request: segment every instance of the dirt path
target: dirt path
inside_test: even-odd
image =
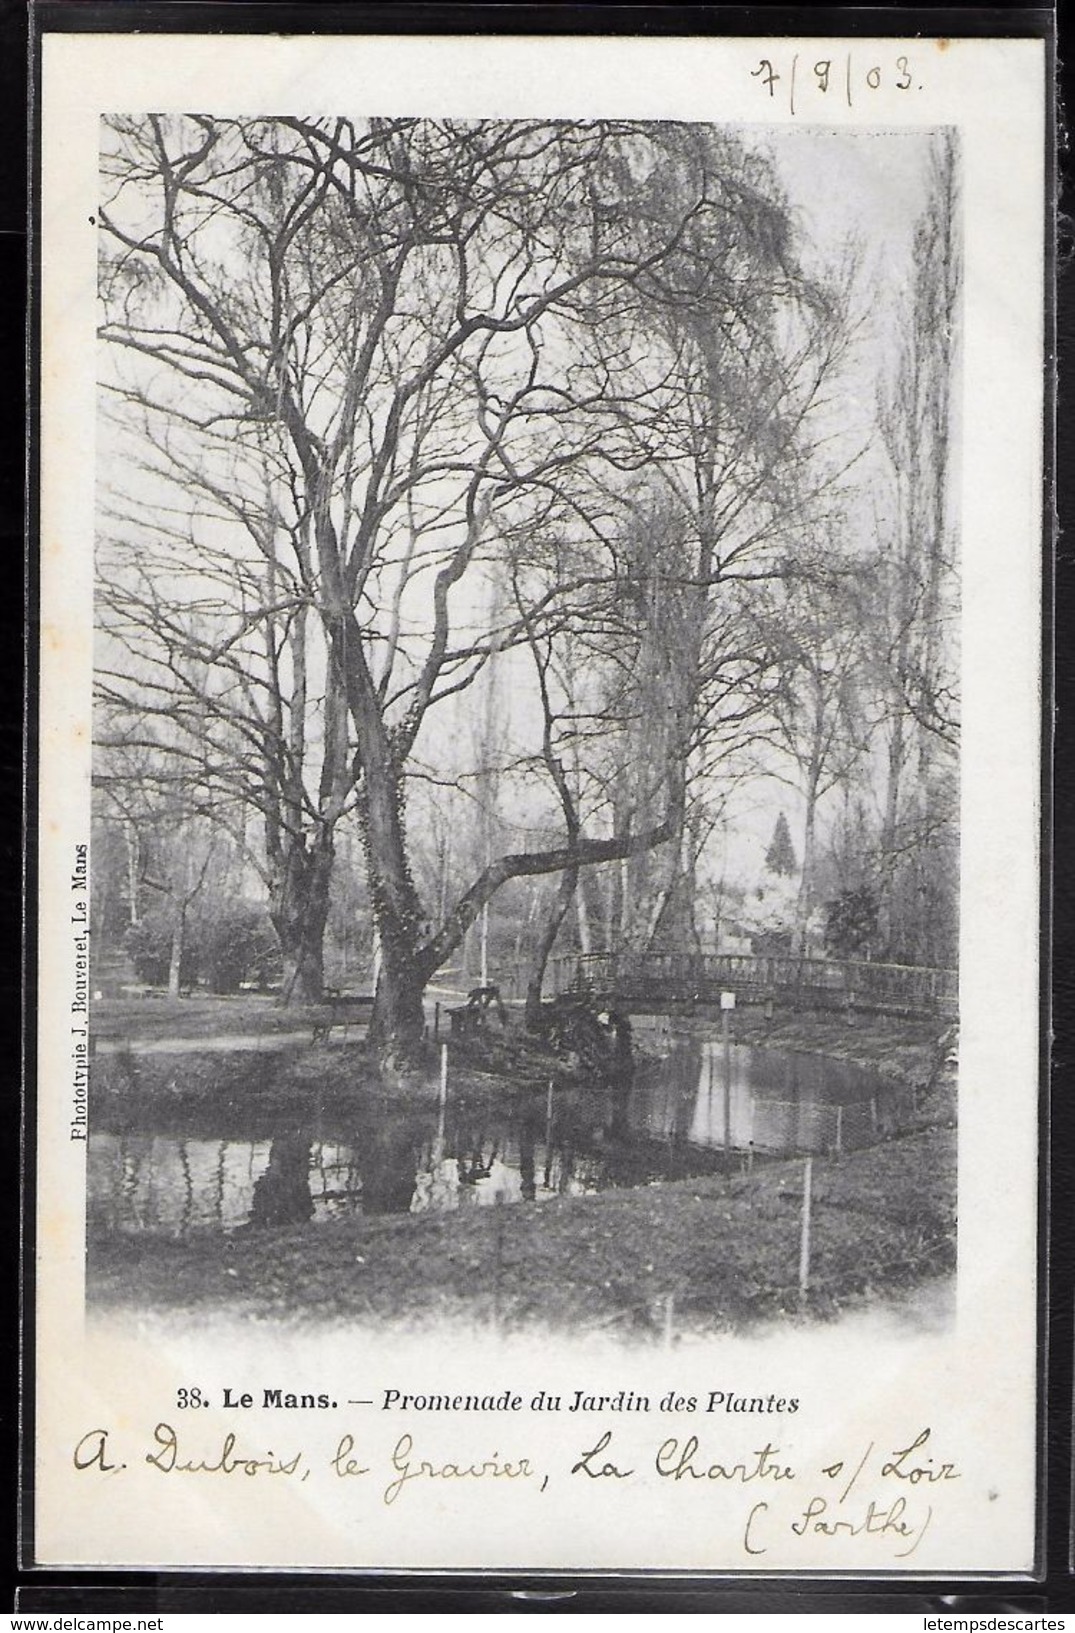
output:
[[[241,1051],[276,1051],[289,1046],[312,1045],[314,1029],[307,1027],[302,1030],[253,1034],[221,1034],[205,1037],[168,1037],[148,1039],[101,1039],[96,1042],[95,1052],[97,1056],[126,1054],[198,1054]],[[328,1034],[318,1039],[319,1046],[352,1043],[366,1037],[369,1027],[364,1023],[352,1022],[345,1028],[339,1024]]]

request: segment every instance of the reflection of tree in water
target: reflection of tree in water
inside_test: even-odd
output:
[[[533,1129],[524,1123],[519,1130],[519,1162],[522,1200],[531,1202],[535,1200],[536,1193],[535,1172],[535,1142]]]
[[[333,1216],[358,1210],[367,1215],[407,1212],[412,1202],[419,1153],[413,1128],[406,1122],[388,1121],[382,1125],[367,1124],[355,1131],[347,1144],[316,1141],[309,1132],[293,1132],[273,1139],[268,1165],[254,1185],[249,1221],[253,1226],[279,1226],[306,1222],[318,1214]]]
[[[317,1140],[312,1147],[311,1160],[311,1188],[314,1200],[315,1217],[346,1217],[362,1209],[362,1181],[353,1145]]]
[[[225,1211],[225,1194],[227,1179],[227,1163],[228,1141],[220,1141],[215,1171],[215,1218],[218,1225],[222,1229],[224,1225]]]
[[[564,1097],[557,1104],[554,1117],[547,1114],[545,1102],[525,1103],[491,1112],[488,1108],[460,1108],[441,1137],[426,1141],[420,1152],[411,1212],[490,1204],[498,1198],[534,1202],[540,1194],[581,1194],[602,1188],[605,1133],[616,1121],[617,1111],[607,1092],[578,1106]]]
[[[479,1142],[475,1147],[457,1156],[456,1161],[460,1184],[466,1186],[474,1186],[490,1177],[494,1163],[498,1154],[498,1141],[494,1139],[489,1157],[486,1157],[483,1143]]]
[[[142,1162],[145,1137],[135,1137],[134,1149],[126,1136],[121,1141],[120,1149],[122,1206],[120,1216],[128,1215],[135,1225],[142,1226],[146,1223],[138,1202],[142,1184]]]
[[[178,1158],[183,1181],[183,1198],[180,1225],[183,1230],[189,1229],[194,1216],[194,1189],[188,1142],[184,1140],[178,1144]]]
[[[313,1215],[314,1207],[310,1186],[310,1162],[312,1141],[308,1135],[292,1133],[273,1138],[267,1168],[254,1184],[249,1221],[252,1226],[273,1227],[307,1222]]]
[[[363,1213],[369,1215],[410,1212],[420,1162],[420,1137],[412,1124],[403,1120],[386,1119],[380,1126],[370,1125],[355,1137],[356,1153],[362,1180]]]

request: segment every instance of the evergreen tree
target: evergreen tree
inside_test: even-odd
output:
[[[765,857],[765,863],[769,872],[778,875],[793,875],[797,870],[797,863],[786,815],[782,810],[777,818],[771,842]]]

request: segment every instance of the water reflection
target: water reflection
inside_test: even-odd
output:
[[[896,1132],[913,1112],[913,1091],[854,1065],[813,1054],[757,1049],[732,1043],[728,1052],[730,1072],[725,1071],[724,1048],[720,1040],[680,1040],[676,1041],[666,1061],[644,1073],[631,1104],[631,1125],[674,1143],[684,1141],[700,1147],[779,1154],[856,1148]]]
[[[617,1086],[592,1092],[560,1089],[538,1097],[513,1096],[494,1108],[450,1104],[442,1114],[368,1105],[350,1119],[275,1131],[270,1139],[175,1138],[152,1133],[90,1134],[88,1202],[90,1225],[110,1233],[222,1231],[333,1220],[352,1214],[418,1213],[579,1195],[741,1167],[745,1155],[848,1149],[870,1143],[899,1127],[912,1108],[910,1092],[887,1084],[875,1074],[821,1057],[730,1046],[727,1077],[722,1041],[678,1037],[664,1060],[640,1067]]]
[[[272,1141],[267,1165],[254,1183],[249,1216],[250,1225],[280,1226],[306,1222],[314,1215],[314,1206],[310,1182],[312,1141],[300,1133],[277,1137]]]
[[[120,1136],[91,1133],[87,1180],[89,1219],[110,1231],[155,1230],[177,1235],[199,1228],[233,1229],[249,1221],[255,1183],[268,1165],[271,1145],[269,1140],[245,1141],[200,1138],[180,1139],[148,1133],[126,1133]]]

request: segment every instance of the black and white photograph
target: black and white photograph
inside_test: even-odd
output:
[[[959,834],[958,566],[959,154],[952,132],[786,132],[638,121],[148,117],[104,120],[100,210],[100,356],[88,1218],[91,1298],[199,1304],[240,1297],[277,1308],[607,1328],[661,1339],[897,1295],[911,1320],[943,1312],[954,1264]]]
[[[266,87],[236,97],[183,54],[169,90],[161,38],[124,47],[151,66],[128,99],[91,40],[78,150],[44,148],[57,206],[66,153],[79,174],[77,271],[42,358],[54,477],[71,446],[79,539],[42,570],[54,590],[55,765],[76,817],[58,855],[65,1086],[49,1114],[80,1197],[70,1229],[43,1212],[42,1321],[73,1277],[94,1384],[52,1487],[119,1503],[110,1532],[119,1562],[432,1565],[504,1562],[875,1569],[1024,1558],[1032,1542],[1035,1013],[1033,850],[1037,612],[1033,323],[1006,345],[1007,251],[1034,267],[1033,234],[987,219],[978,58],[919,42],[707,42],[732,98],[671,89],[691,42],[655,42],[653,95],[640,42],[575,42],[594,90],[554,95],[563,56],[535,53],[538,88],[490,98],[517,41],[476,59],[481,86],[411,93],[447,41],[395,42],[394,73],[369,97],[356,40],[354,90],[299,42],[288,95],[273,94],[285,42],[264,40]],[[980,1395],[1020,1401],[983,1439],[965,1381],[981,1371],[967,1332],[1011,1296],[1013,1343]],[[200,1483],[190,1537],[140,1517],[157,1485],[178,1505]],[[77,1563],[106,1519],[76,1529],[53,1501],[46,1546]],[[663,1500],[695,1518],[636,1558],[647,1506]],[[309,1504],[300,1523],[270,1494],[236,1519],[235,1471]],[[354,1544],[330,1501],[339,1484],[379,1513]],[[77,303],[78,377],[64,403],[62,333]],[[623,94],[599,95],[602,46],[623,48]],[[142,1380],[119,1421],[102,1381],[111,1369]],[[1011,1479],[987,1479],[993,1434],[1011,1437]],[[1033,105],[1033,60],[1009,46],[1015,82]]]

